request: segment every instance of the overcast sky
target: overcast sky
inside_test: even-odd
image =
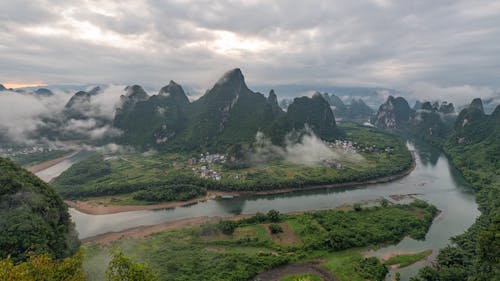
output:
[[[484,96],[496,96],[500,87],[500,1],[399,1],[383,0],[361,1],[260,1],[256,0],[238,1],[148,1],[126,0],[121,1],[45,0],[0,0],[0,84],[82,84],[91,83],[138,84],[158,88],[172,79],[184,85],[202,89],[209,88],[226,69],[241,67],[249,85],[304,84],[351,86],[378,86],[412,91],[419,95],[429,95],[433,91],[466,97],[478,91]]]

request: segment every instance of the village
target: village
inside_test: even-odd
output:
[[[193,173],[201,178],[219,181],[222,179],[222,172],[216,168],[216,164],[224,164],[229,159],[226,155],[217,153],[213,154],[207,152],[205,153],[201,153],[198,158],[194,157],[188,160],[188,163],[192,168]],[[362,146],[354,142],[347,140],[336,140],[333,142],[324,141],[324,144],[331,149],[339,149],[347,153],[357,153],[361,152],[370,153],[378,152],[393,153],[394,149],[391,147],[379,148],[374,145],[368,146]],[[337,159],[328,159],[319,159],[321,164],[322,165],[339,170],[344,170],[342,163]],[[234,179],[239,179],[240,175],[236,175]]]
[[[50,147],[44,146],[35,146],[31,147],[15,148],[10,147],[8,148],[4,148],[0,147],[0,155],[4,157],[13,157],[21,155],[26,155],[38,153],[49,152],[57,150],[60,150],[61,148]]]
[[[206,179],[210,179],[220,181],[222,177],[220,172],[209,168],[210,164],[220,163],[222,164],[226,162],[226,156],[221,154],[215,153],[217,154],[211,154],[209,152],[200,154],[200,158],[191,158],[188,162],[190,165],[201,164],[201,167],[193,167],[192,170],[195,174],[202,178]]]

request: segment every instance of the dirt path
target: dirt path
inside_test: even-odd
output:
[[[72,156],[76,153],[74,152],[73,152],[66,154],[67,155],[55,159],[49,160],[27,168],[28,171],[34,174],[58,164],[63,161]]]
[[[310,186],[299,188],[294,188],[254,192],[256,191],[231,192],[221,191],[209,191],[206,196],[202,198],[198,198],[186,201],[177,201],[151,205],[116,205],[99,203],[99,201],[106,198],[97,198],[86,201],[72,201],[66,200],[65,202],[68,206],[86,214],[97,215],[110,214],[130,211],[153,210],[163,209],[190,205],[209,200],[214,198],[219,195],[247,196],[248,195],[262,195],[286,193],[296,191],[311,190],[327,188],[336,188],[341,187],[358,186],[388,182],[403,178],[414,170],[416,164],[414,154],[412,151],[412,159],[413,159],[411,167],[401,173],[394,175],[370,180],[363,182],[350,182],[325,185]]]
[[[295,274],[306,274],[308,273],[317,275],[321,277],[323,281],[339,281],[336,277],[326,270],[319,267],[320,262],[316,261],[300,263],[295,263],[282,266],[263,272],[254,277],[253,281],[276,281],[285,276]]]

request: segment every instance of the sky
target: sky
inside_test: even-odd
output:
[[[250,87],[294,84],[383,87],[402,90],[416,97],[466,101],[476,95],[487,98],[500,96],[500,1],[467,1],[393,1],[389,0],[331,1],[265,1],[255,0],[233,1],[228,0],[214,1],[200,0],[152,1],[125,0],[121,1],[65,0],[0,0],[0,82],[8,86],[68,84],[109,84],[122,85],[138,84],[157,89],[172,80],[200,91],[209,88],[225,70],[237,67],[241,68]]]

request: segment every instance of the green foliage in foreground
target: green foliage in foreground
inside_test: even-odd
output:
[[[371,152],[359,152],[364,160],[354,159],[347,156],[340,160],[342,164],[342,170],[323,165],[315,166],[295,165],[279,160],[249,167],[242,167],[238,169],[227,168],[225,164],[217,163],[208,164],[202,163],[190,164],[190,159],[199,155],[186,153],[180,154],[173,153],[148,156],[140,155],[123,155],[117,158],[106,161],[96,156],[76,164],[59,176],[54,182],[54,187],[64,198],[79,199],[92,197],[128,194],[145,190],[137,195],[138,197],[156,202],[163,199],[170,200],[175,197],[169,195],[176,186],[182,185],[186,187],[191,186],[192,192],[187,192],[192,196],[203,193],[201,188],[209,190],[242,191],[255,191],[288,188],[300,188],[305,186],[353,182],[360,182],[372,179],[396,174],[409,168],[412,163],[412,158],[403,141],[392,135],[373,129],[367,128],[352,124],[343,124],[342,128],[345,132],[345,139],[355,142],[364,147],[376,146],[378,150]],[[202,179],[192,171],[206,165],[210,169],[218,172],[221,176],[221,180]],[[391,147],[395,150],[391,153],[383,151],[384,147]]]
[[[365,258],[360,254],[358,250],[348,250],[340,252],[327,255],[324,259],[326,260],[323,267],[332,272],[336,278],[342,281],[351,281],[384,280],[384,278],[387,273],[387,268],[375,258]]]
[[[321,277],[317,275],[313,274],[292,274],[294,275],[289,275],[282,278],[278,281],[322,281]]]
[[[78,250],[80,244],[67,208],[57,193],[48,185],[37,177],[23,169],[9,159],[0,158],[0,259],[9,256],[15,262],[25,261],[28,257],[27,253],[31,251],[36,254],[47,253],[51,258],[60,259],[74,255]]]
[[[154,281],[158,280],[158,276],[144,263],[137,263],[133,262],[130,258],[126,257],[121,251],[117,251],[119,252],[114,253],[112,260],[110,262],[106,271],[106,280],[111,281],[146,281]]]
[[[383,263],[388,266],[393,265],[398,265],[399,268],[405,267],[417,262],[425,258],[431,254],[433,250],[428,250],[413,254],[404,254],[395,256],[390,258],[386,261]]]
[[[325,268],[332,268],[330,261],[339,255],[335,250],[350,248],[359,245],[366,246],[389,242],[397,242],[406,236],[421,237],[428,229],[431,223],[427,216],[436,212],[435,208],[421,201],[407,206],[399,205],[382,208],[378,207],[366,208],[360,212],[331,210],[292,215],[281,215],[282,222],[288,224],[299,242],[291,244],[276,243],[266,233],[260,220],[251,218],[238,222],[230,222],[234,227],[232,233],[227,235],[215,224],[207,224],[192,228],[188,228],[158,233],[140,240],[120,240],[115,242],[112,247],[122,248],[125,254],[135,256],[139,261],[146,262],[158,275],[160,280],[247,280],[261,272],[287,263],[315,259],[326,259]],[[106,247],[92,245],[87,247],[85,263],[92,266],[92,272],[88,272],[90,280],[101,280],[107,263],[103,262],[102,255],[108,251]],[[378,280],[376,276],[381,276],[384,266],[371,260],[365,261],[362,257],[354,262],[350,273],[365,279]],[[342,233],[355,233],[367,229],[374,234],[352,238],[346,235],[337,236],[338,230]],[[103,266],[99,273],[94,266]],[[333,239],[336,247],[330,246]],[[354,280],[347,278],[342,278],[339,280]],[[332,273],[338,275],[336,269]]]
[[[75,255],[75,256],[63,259],[62,261],[54,261],[49,255],[45,254],[38,255],[30,254],[27,261],[16,264],[15,265],[12,259],[8,258],[0,260],[0,281],[82,281],[86,280],[85,276],[82,270],[82,250]]]

